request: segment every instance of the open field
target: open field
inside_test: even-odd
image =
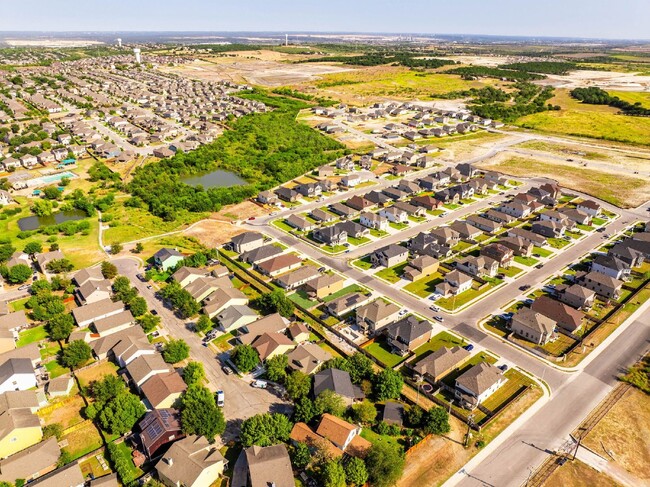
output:
[[[85,405],[80,395],[75,395],[70,397],[61,399],[54,403],[39,410],[38,415],[45,425],[59,423],[64,429],[80,423],[84,420],[80,412]]]
[[[616,482],[606,475],[577,460],[566,463],[557,469],[543,485],[546,487],[553,487],[557,486],[568,487],[591,487],[595,486],[602,487],[606,487],[619,486]]]
[[[97,429],[89,420],[84,426],[71,432],[63,437],[62,440],[67,440],[68,445],[61,450],[66,451],[75,459],[78,458],[98,448],[102,445],[102,439]]]
[[[608,458],[608,452],[612,454],[614,463],[645,481],[650,481],[650,472],[647,467],[650,463],[650,396],[634,388],[630,388],[626,393],[585,438],[583,442],[586,446],[602,456]]]
[[[561,111],[548,111],[530,115],[520,118],[515,125],[544,132],[587,137],[641,145],[650,145],[650,118],[618,115],[618,109],[602,105],[591,105],[581,103],[571,98],[566,90],[556,90],[556,96],[548,102],[552,104],[561,106]]]
[[[76,373],[76,375],[82,387],[87,387],[92,381],[100,380],[107,375],[117,375],[117,371],[118,367],[110,361],[105,361]]]
[[[476,165],[483,168],[487,168],[515,176],[533,177],[540,176],[552,178],[562,186],[592,195],[622,208],[636,207],[650,198],[650,183],[644,179],[619,175],[590,169],[581,169],[561,163],[545,162],[530,158],[512,157],[497,157]],[[619,191],[622,187],[626,188],[625,192]]]

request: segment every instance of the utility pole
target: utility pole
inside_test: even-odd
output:
[[[470,414],[467,419],[467,425],[468,427],[465,439],[465,447],[468,447],[471,433],[471,427],[473,423],[474,414]]]
[[[574,450],[572,460],[575,461],[579,447],[580,447],[582,439],[583,439],[584,433],[586,430],[586,428],[581,428],[579,429],[580,433],[578,436],[576,446]]]

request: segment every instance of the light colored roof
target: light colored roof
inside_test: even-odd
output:
[[[305,285],[306,288],[316,291],[323,288],[330,286],[334,284],[346,280],[337,274],[333,273],[334,274],[325,274],[315,279],[308,281]]]
[[[295,483],[290,460],[285,444],[279,444],[273,446],[265,447],[253,446],[244,450],[241,454],[245,456],[248,465],[251,487],[267,487],[270,485],[275,485],[275,487],[295,487]]]
[[[34,368],[31,360],[27,358],[11,358],[0,365],[0,384],[4,384],[8,380],[15,375],[20,374],[34,374]]]
[[[81,286],[85,283],[90,280],[102,281],[104,278],[101,269],[98,265],[97,267],[91,267],[82,269],[74,275],[74,279],[78,286]]]
[[[7,391],[1,394],[0,395],[0,413],[6,411],[25,408],[34,409],[39,407],[38,399],[34,390],[26,390],[24,391]]]
[[[530,308],[524,307],[517,311],[511,320],[519,322],[523,325],[532,330],[549,335],[554,331],[557,322],[541,313]]]
[[[162,371],[171,372],[171,367],[167,364],[166,364],[160,354],[148,354],[139,356],[127,365],[126,368],[133,381],[137,384],[141,383],[144,378],[151,373],[157,371]]]
[[[0,461],[0,481],[5,481],[13,484],[17,479],[27,479],[56,464],[61,453],[58,443],[55,437],[51,437],[46,440],[36,444],[22,451]]]
[[[144,342],[151,347],[141,327],[139,326],[133,326],[120,331],[98,339],[91,342],[90,345],[96,355],[103,355],[112,349],[118,356],[122,354],[125,349],[135,344],[137,339],[145,340],[138,342],[144,344]]]
[[[62,392],[64,393],[69,391],[72,386],[72,377],[65,375],[67,376],[61,376],[50,380],[47,384],[47,390],[48,394]]]
[[[67,465],[52,472],[30,484],[32,486],[38,485],[40,487],[76,487],[79,485],[83,485],[85,481],[82,475],[81,470],[77,461],[75,461]]]
[[[358,318],[369,320],[376,323],[393,315],[399,312],[400,308],[392,302],[387,302],[382,299],[378,299],[370,303],[357,308],[356,313]]]
[[[118,487],[117,476],[116,472],[108,475],[106,475],[95,479],[90,481],[90,487]]]
[[[177,271],[172,274],[172,279],[178,282],[180,282],[191,276],[201,277],[206,275],[205,271],[201,269],[185,266],[181,266]]]
[[[283,254],[265,261],[257,265],[259,269],[268,273],[275,272],[289,267],[298,264],[302,262],[300,258],[293,254]]]
[[[454,367],[465,360],[470,356],[470,352],[457,346],[452,348],[442,347],[416,363],[414,369],[419,375],[428,374],[433,377],[437,377]]]
[[[289,336],[293,339],[302,334],[308,334],[308,336],[310,332],[309,329],[304,323],[300,322],[294,322],[288,329]]]
[[[332,358],[331,354],[314,343],[307,342],[299,345],[293,350],[287,354],[288,356],[288,364],[292,369],[301,371],[307,374],[311,374],[315,370],[324,362]]]
[[[121,301],[114,302],[109,299],[105,299],[73,309],[72,313],[77,323],[83,323],[87,321],[92,321],[96,318],[112,312],[119,312],[124,310],[124,303]]]
[[[284,287],[292,286],[296,283],[303,282],[313,279],[321,275],[316,268],[309,265],[305,265],[295,270],[279,276],[275,278],[278,283],[286,285]]]
[[[297,344],[283,334],[279,333],[264,333],[255,340],[252,344],[253,348],[255,348],[259,355],[261,360],[265,360],[267,358],[281,346],[294,346]]]
[[[245,305],[232,305],[227,308],[220,313],[217,318],[220,324],[225,328],[227,328],[236,322],[243,317],[257,317],[257,313],[247,306]]]
[[[238,335],[238,339],[245,344],[250,344],[258,337],[265,333],[277,333],[281,332],[287,328],[288,321],[277,313],[272,313],[274,314],[267,315],[252,323],[245,325],[245,329],[249,332]]]
[[[97,332],[101,334],[109,331],[116,328],[129,324],[133,324],[135,320],[130,310],[126,310],[121,312],[95,321],[94,326]]]
[[[9,330],[13,329],[27,326],[29,324],[24,309],[19,311],[13,312],[0,317],[0,329]]]

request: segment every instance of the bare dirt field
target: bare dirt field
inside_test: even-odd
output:
[[[650,463],[650,396],[632,387],[607,414],[587,436],[583,442],[587,447],[606,458],[613,459],[613,462],[644,481],[650,481],[650,471],[648,467]]]
[[[214,57],[197,60],[187,64],[170,67],[166,66],[158,68],[165,72],[171,72],[192,78],[209,81],[226,80],[241,83],[241,82],[269,87],[297,84],[319,79],[322,75],[350,71],[350,68],[321,63],[291,64],[264,57],[251,57],[247,58],[243,57]],[[273,55],[286,56],[280,53],[272,53]]]
[[[83,421],[80,411],[85,405],[81,396],[77,395],[63,399],[58,402],[39,411],[39,416],[46,426],[47,425],[58,423],[65,429]]]
[[[562,88],[571,89],[581,87],[590,87],[594,86],[607,90],[634,91],[641,92],[646,91],[650,91],[650,76],[645,76],[632,72],[628,73],[607,71],[576,70],[566,75],[548,75],[547,79],[539,82],[540,84],[551,85],[557,88]]]

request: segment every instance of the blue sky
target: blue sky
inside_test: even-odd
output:
[[[413,33],[453,33],[476,34],[650,39],[650,0],[275,0],[245,0],[233,1],[213,0],[29,0],[12,1],[5,0],[0,5],[0,30],[117,31],[137,30],[158,31],[342,31]]]

